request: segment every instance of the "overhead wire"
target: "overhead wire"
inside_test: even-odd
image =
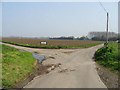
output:
[[[106,45],[107,47],[109,37],[108,32],[109,27],[108,22],[109,24],[108,18],[109,20],[109,14],[105,7],[103,5],[100,1],[101,0],[98,0],[100,5],[107,14],[107,21],[106,34]]]
[[[107,14],[108,12],[107,11],[103,5],[100,1],[101,0],[98,0],[100,5]]]

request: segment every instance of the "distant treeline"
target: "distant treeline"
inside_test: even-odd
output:
[[[34,37],[34,39],[39,39],[52,40],[90,40],[101,41],[105,41],[106,39],[106,32],[89,32],[87,36],[73,37],[75,36],[68,36],[54,37]],[[115,41],[120,40],[120,34],[118,34],[114,32],[109,32],[108,35],[109,38],[107,39],[110,41]],[[21,39],[24,38],[33,39],[33,37],[9,37],[12,38],[17,38]]]
[[[88,37],[92,40],[101,41],[105,41],[106,39],[106,32],[89,32]],[[111,41],[115,41],[120,40],[120,34],[118,34],[114,32],[109,32],[108,35],[108,40]]]
[[[67,37],[63,36],[64,37],[56,37],[50,38],[48,39],[57,40],[90,40],[87,36],[83,36],[75,38],[76,37],[72,36]]]
[[[58,37],[50,38],[48,38],[53,40],[53,39],[57,40],[55,39],[60,40],[74,40],[74,36],[69,36],[71,37]]]

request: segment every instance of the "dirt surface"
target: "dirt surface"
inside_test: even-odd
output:
[[[93,59],[92,59],[95,52],[98,48],[102,47],[102,45],[99,45],[94,47],[83,49],[36,49],[17,46],[7,44],[7,45],[12,46],[16,48],[23,49],[32,52],[37,52],[41,54],[46,56],[47,59],[43,62],[43,65],[54,64],[56,64],[61,63],[56,67],[58,68],[53,68],[53,67],[48,70],[49,71],[51,71],[47,74],[41,75],[36,77],[23,88],[107,88],[101,80],[96,70],[95,61],[94,63]]]
[[[97,71],[101,79],[108,88],[118,88],[118,83],[119,85],[118,80],[118,73],[113,72],[106,68],[100,65],[96,64],[97,67]]]

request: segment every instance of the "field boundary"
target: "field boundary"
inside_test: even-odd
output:
[[[36,48],[49,49],[74,49],[83,48],[87,48],[92,47],[97,45],[102,44],[102,42],[100,43],[92,43],[84,45],[74,46],[59,46],[61,45],[55,46],[40,46],[27,44],[22,44],[13,42],[3,41],[1,42],[6,43],[19,46],[27,47],[32,48]]]

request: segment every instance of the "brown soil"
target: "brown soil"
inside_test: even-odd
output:
[[[97,44],[101,42],[98,41],[92,41],[88,40],[90,41],[85,40],[87,41],[77,40],[50,40],[44,39],[30,38],[2,38],[2,40],[8,42],[12,42],[22,44],[28,44],[38,46],[77,46],[91,44]],[[41,45],[40,42],[42,42],[43,41],[47,42],[47,45]]]
[[[118,74],[116,73],[114,73],[108,69],[100,65],[96,64],[96,68],[99,75],[101,79],[107,87],[108,88],[118,88]]]

